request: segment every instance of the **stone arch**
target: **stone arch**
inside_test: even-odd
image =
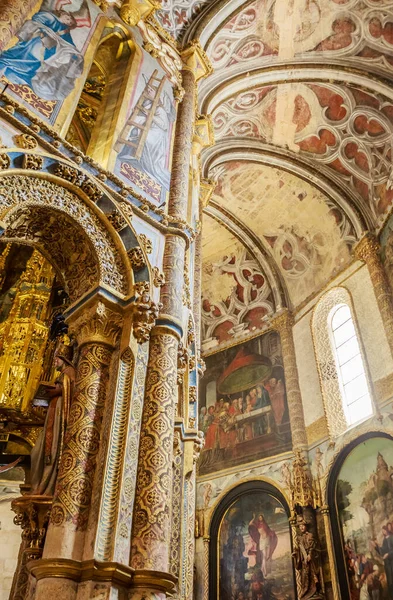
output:
[[[10,152],[4,155],[8,158],[7,170],[0,173],[0,207],[1,239],[5,241],[18,241],[37,246],[52,263],[68,289],[71,301],[75,302],[95,289],[102,288],[122,300],[131,299],[134,281],[150,281],[150,271],[147,258],[130,223],[132,211],[127,202],[116,202],[96,180],[76,167],[36,155],[23,155],[23,166],[33,157],[47,173],[35,170],[20,170],[17,154]]]
[[[289,543],[292,544],[291,530],[289,524],[290,508],[283,493],[279,489],[275,483],[260,479],[255,479],[240,484],[233,487],[224,494],[217,502],[214,509],[210,523],[208,534],[210,538],[209,551],[209,558],[208,565],[205,564],[205,569],[208,568],[209,593],[208,596],[210,600],[214,600],[218,598],[219,570],[219,545],[221,525],[225,516],[229,510],[235,503],[243,498],[247,499],[252,495],[260,494],[280,506],[282,517],[286,522],[288,528],[287,533],[289,539]],[[244,522],[248,524],[253,515],[251,511],[250,518],[244,515]],[[293,584],[294,592],[296,585],[294,572],[293,575]],[[254,506],[254,514],[261,509]]]
[[[311,330],[325,413],[330,436],[335,438],[344,432],[348,427],[343,405],[343,401],[337,372],[336,361],[332,345],[329,322],[329,317],[334,307],[340,304],[346,304],[350,308],[366,373],[368,373],[367,364],[351,295],[345,287],[335,287],[322,296],[314,308],[311,323]]]

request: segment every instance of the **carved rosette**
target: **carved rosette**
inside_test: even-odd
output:
[[[392,292],[380,256],[380,245],[374,236],[368,234],[361,239],[354,250],[354,254],[357,259],[363,261],[367,266],[382,319],[390,349],[393,356],[393,305]]]
[[[25,495],[12,501],[11,508],[15,512],[14,523],[22,527],[22,538],[25,543],[25,551],[28,560],[36,559],[41,557],[45,539],[52,503],[52,497]]]

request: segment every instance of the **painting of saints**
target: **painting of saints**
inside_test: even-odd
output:
[[[279,334],[273,331],[234,347],[206,357],[207,368],[200,390],[201,395],[200,426],[205,434],[205,443],[199,462],[199,474],[206,473],[259,459],[268,456],[274,452],[283,452],[290,448],[291,434]]]
[[[12,47],[4,51],[0,56],[0,75],[5,76],[11,83],[19,85],[28,85],[37,96],[49,100],[64,100],[73,89],[75,81],[83,72],[84,61],[83,56],[76,46],[70,32],[77,27],[90,27],[90,15],[88,3],[84,0],[78,9],[74,11],[62,7],[68,0],[50,0],[43,3],[40,10],[32,16],[31,20],[26,21],[17,34],[19,41]]]
[[[238,497],[226,512],[220,524],[219,535],[219,586],[217,598],[221,600],[275,600],[280,599],[295,600],[294,572],[291,562],[291,541],[288,520],[285,510],[280,502],[264,490],[249,492]]]
[[[346,581],[341,584],[347,587],[350,600],[383,600],[393,597],[393,469],[393,440],[381,437],[371,437],[354,448],[345,459],[338,476],[336,488],[336,495],[341,538],[345,540],[343,551],[346,568]]]

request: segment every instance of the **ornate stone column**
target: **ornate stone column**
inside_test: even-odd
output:
[[[386,273],[380,257],[380,246],[376,238],[372,234],[367,234],[359,241],[354,250],[354,254],[357,259],[363,261],[367,266],[381,316],[390,350],[393,356],[393,304],[392,293]]]
[[[284,365],[286,389],[292,437],[292,442],[294,451],[300,451],[307,450],[308,446],[304,416],[295,351],[292,328],[294,323],[293,318],[287,310],[276,317],[271,323],[272,327],[278,331],[280,335],[283,361]]]
[[[78,341],[79,357],[76,376],[75,390],[66,431],[51,515],[42,559],[36,562],[31,572],[38,578],[35,599],[46,599],[56,595],[67,600],[73,600],[76,596],[82,560],[84,551],[85,537],[88,526],[93,494],[97,495],[94,485],[100,443],[102,420],[107,397],[110,364],[113,350],[119,338],[121,319],[120,315],[107,309],[103,303],[99,302],[74,319],[70,319],[70,330],[75,332]]]
[[[210,536],[205,535],[203,539],[204,549],[204,555],[203,578],[203,600],[209,600],[209,566],[210,544]]]
[[[166,282],[161,291],[162,308],[156,325],[151,331],[140,442],[131,547],[131,565],[134,569],[134,588],[129,599],[165,597],[165,593],[173,591],[176,578],[170,573],[171,519],[173,478],[174,419],[178,400],[177,367],[179,342],[184,328],[182,296],[186,242],[181,230],[187,215],[190,157],[196,101],[196,85],[199,78],[209,72],[207,59],[199,45],[193,43],[182,52],[184,98],[178,110],[172,168],[171,186],[167,213],[179,222],[179,235],[171,234],[166,237],[163,267]]]

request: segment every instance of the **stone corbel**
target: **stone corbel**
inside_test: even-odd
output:
[[[194,40],[182,51],[181,56],[183,63],[183,69],[188,70],[193,72],[196,82],[212,73],[213,72],[213,68],[207,55],[201,46],[199,41]]]
[[[216,181],[209,179],[205,179],[201,178],[200,183],[200,200],[203,208],[207,207],[209,203],[216,185]]]
[[[138,282],[135,286],[135,302],[133,306],[133,333],[138,343],[141,344],[149,340],[151,330],[154,326],[160,310],[162,306],[161,303],[156,303],[151,300],[150,289],[150,284],[146,281]]]
[[[210,115],[199,115],[194,125],[194,133],[192,143],[192,151],[195,156],[199,155],[203,148],[209,147],[213,145],[215,141],[214,136],[214,130],[212,122]]]
[[[144,21],[156,11],[161,8],[161,2],[158,0],[123,0],[120,12],[121,17],[124,21],[126,23],[131,26],[137,26],[140,21]]]
[[[99,302],[89,307],[86,307],[81,314],[74,319],[69,319],[69,332],[74,334],[80,347],[86,343],[94,342],[104,344],[111,347],[115,346],[118,340],[121,328],[122,320],[121,315],[107,308],[103,302]]]
[[[22,530],[22,538],[25,543],[25,553],[28,560],[33,560],[40,558],[42,554],[48,524],[52,505],[52,497],[35,495],[27,495],[14,499],[11,504],[11,508],[17,514],[14,518],[14,523],[21,526]]]

